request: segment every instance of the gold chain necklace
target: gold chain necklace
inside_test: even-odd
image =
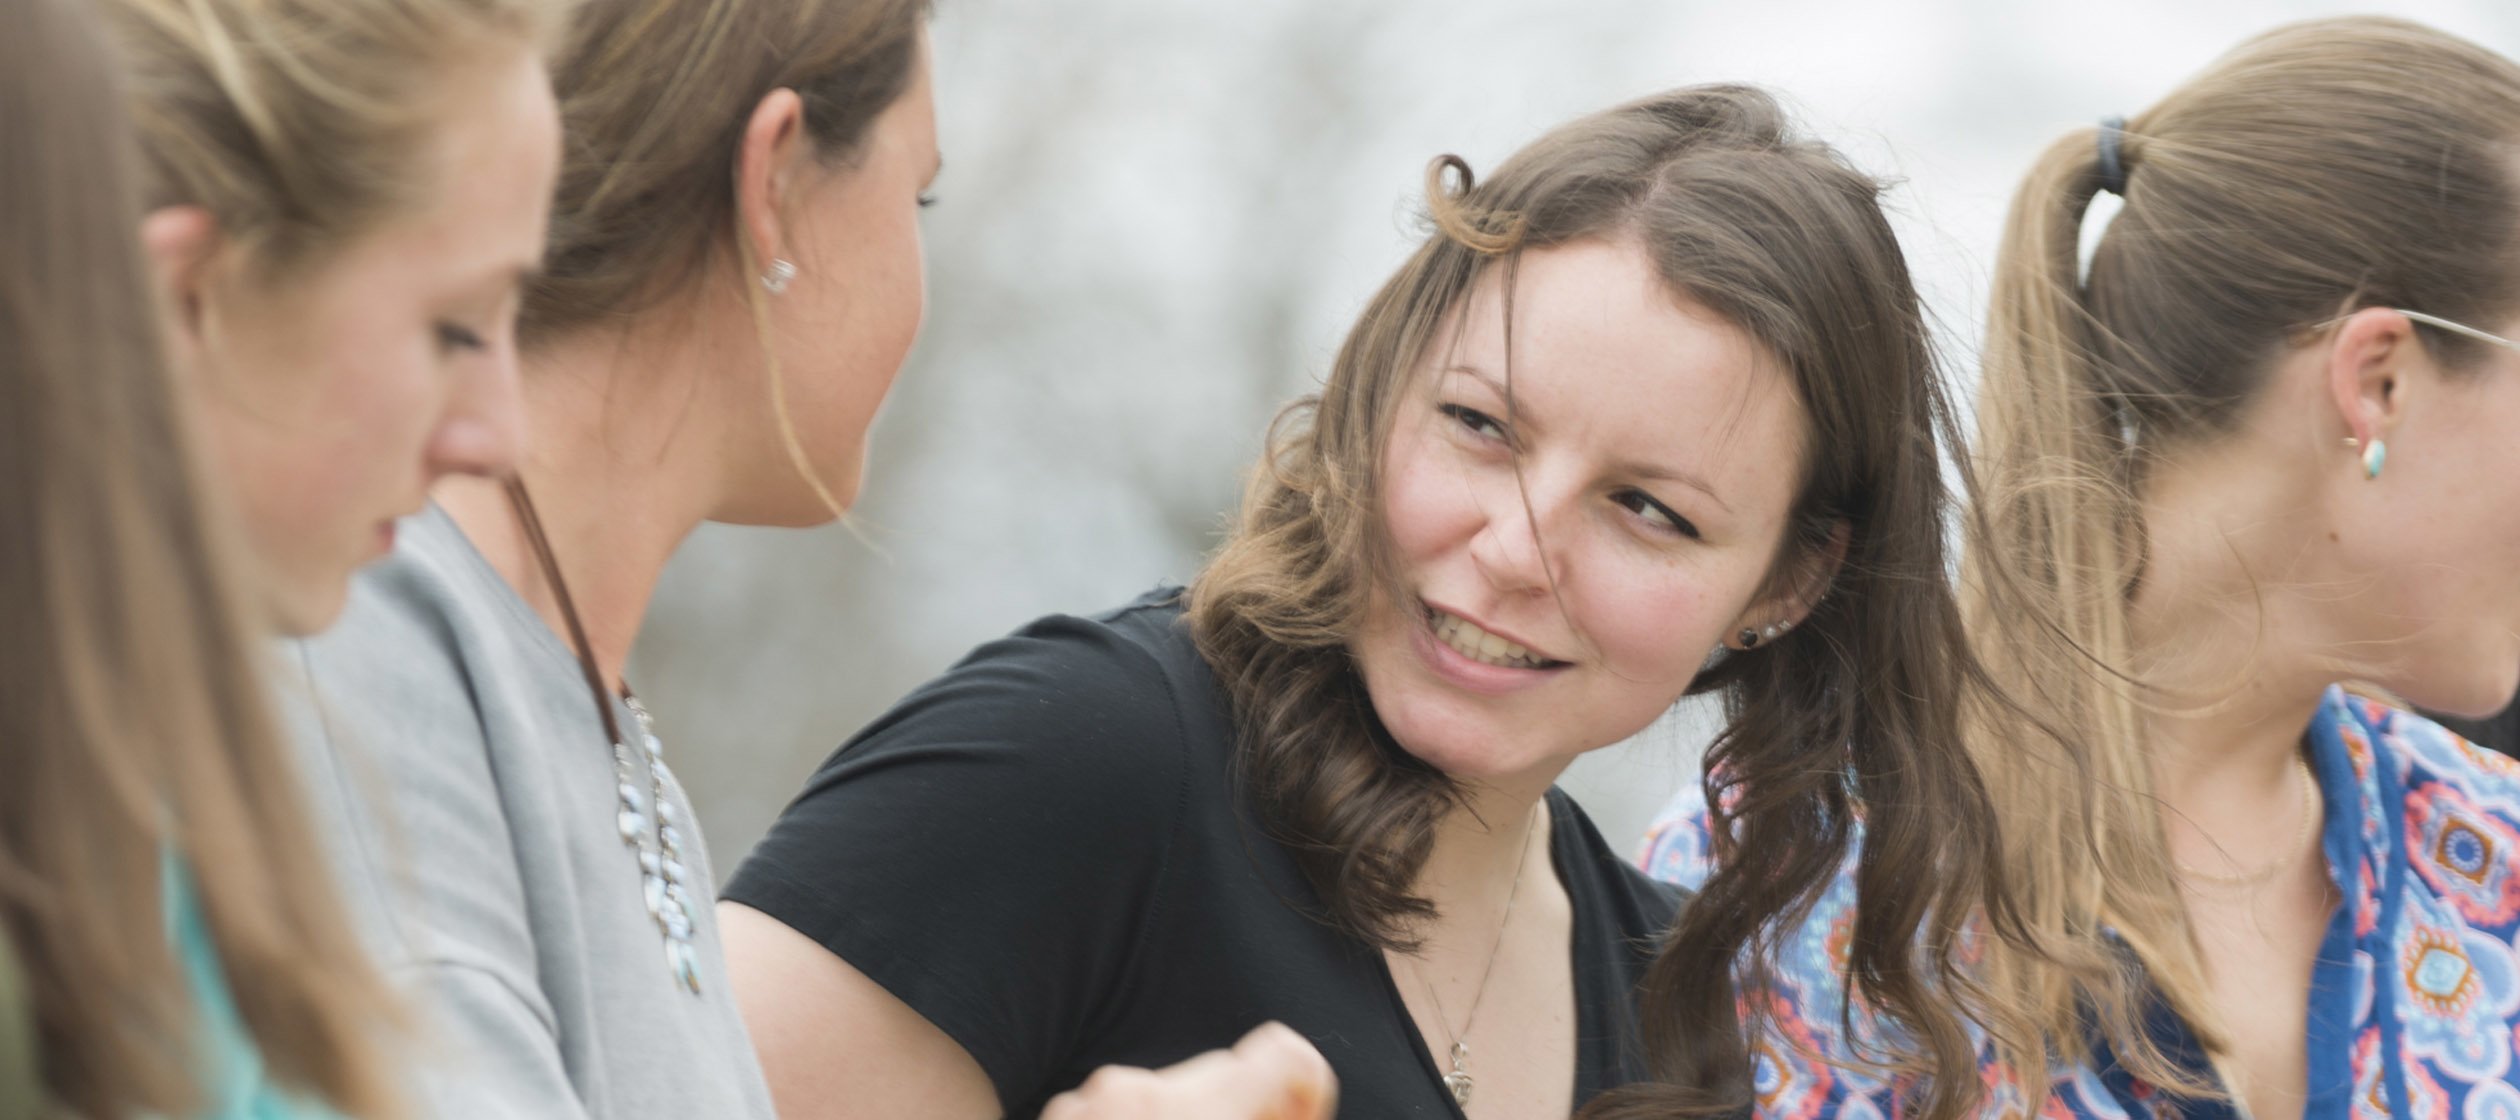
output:
[[[2220,873],[2204,871],[2173,858],[2174,867],[2183,877],[2209,884],[2227,887],[2248,887],[2264,883],[2296,863],[2308,844],[2313,827],[2319,815],[2318,787],[2308,762],[2297,757],[2297,776],[2301,802],[2298,822],[2290,845],[2274,860],[2260,867],[2235,873]]]
[[[1518,845],[1519,858],[1495,939],[1468,1013],[1459,1032],[1453,1031],[1436,988],[1426,977],[1414,958],[1409,958],[1412,971],[1426,991],[1450,1040],[1450,1071],[1441,1078],[1457,1106],[1466,1109],[1471,1097],[1474,1082],[1466,1068],[1469,1052],[1468,1039],[1494,969],[1528,862],[1528,847],[1541,807],[1535,804]]]

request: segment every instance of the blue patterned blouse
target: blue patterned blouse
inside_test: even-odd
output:
[[[2515,1077],[2515,1026],[2520,1017],[2520,764],[2470,744],[2420,717],[2331,688],[2307,734],[2325,806],[2324,853],[2343,903],[2332,917],[2315,965],[2308,1019],[2309,1120],[2520,1120]],[[1894,1078],[1814,1060],[1812,1052],[1845,1059],[1858,1052],[1842,1034],[1841,942],[1853,911],[1853,880],[1841,876],[1787,945],[1772,1000],[1778,1036],[1757,1044],[1757,1114],[1764,1120],[1898,1117],[1904,1088]],[[2228,1101],[2182,1101],[2131,1078],[2101,1051],[2087,1067],[2055,1070],[2045,1117],[2149,1120],[2168,1117],[2231,1118],[2237,1113]],[[1695,886],[1710,871],[1705,800],[1694,784],[1670,805],[1649,836],[1643,866],[1655,878]],[[2020,1115],[2019,1087],[1989,1050],[1982,1062],[1983,1118]],[[2200,1053],[2182,1025],[2166,1015],[2154,1025],[2168,1054]]]

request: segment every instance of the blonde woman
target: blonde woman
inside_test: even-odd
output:
[[[1967,568],[1976,639],[2025,709],[1976,729],[2028,922],[2053,959],[1991,942],[1978,974],[2017,1030],[1986,1049],[1982,1114],[2132,1115],[2489,1117],[2520,1111],[2514,1051],[2520,1000],[2520,770],[2400,706],[2482,715],[2505,707],[2520,680],[2520,279],[2520,64],[2471,43],[2399,20],[2348,19],[2289,26],[2246,43],[2147,111],[2071,132],[2043,153],[2017,194],[1998,265],[1981,401],[1986,498]],[[1762,998],[1788,1007],[1767,1041],[1766,1114],[1797,1117],[1895,1110],[1913,1082],[1825,1062],[1860,1057],[1875,1038],[1847,1038],[1833,946],[1851,895],[1842,883],[1794,937],[1796,968]],[[1702,871],[1704,822],[1685,820],[1666,833],[1655,868],[1685,879]],[[2087,205],[2102,191],[2124,197],[2082,276],[2076,254]]]
[[[770,1117],[774,1107],[736,1008],[717,934],[710,861],[691,813],[622,668],[666,559],[704,521],[806,526],[836,517],[857,496],[867,428],[917,333],[923,304],[918,212],[940,162],[919,0],[591,0],[575,6],[552,69],[569,141],[544,268],[523,293],[524,397],[534,439],[512,481],[453,480],[401,526],[393,558],[359,583],[341,626],[299,650],[351,882],[396,970],[410,979],[448,1044],[420,1080],[431,1113],[462,1117]],[[1328,1108],[1328,1073],[1300,1040],[1276,1030],[1167,1075],[1115,1071],[1063,1106],[1074,1116],[1315,1116]]]
[[[377,1033],[391,1018],[390,1002],[341,912],[265,700],[258,639],[273,628],[323,625],[382,508],[245,470],[241,457],[301,453],[342,474],[418,476],[436,467],[401,430],[373,424],[357,459],[317,455],[319,439],[258,408],[297,395],[336,405],[388,397],[413,428],[468,408],[512,418],[513,405],[462,390],[397,395],[378,371],[261,355],[248,367],[208,361],[196,333],[244,330],[239,310],[345,259],[410,215],[401,203],[352,208],[331,197],[253,193],[270,164],[220,165],[215,187],[184,176],[191,161],[230,143],[256,160],[286,159],[291,90],[272,83],[251,88],[258,126],[167,135],[164,98],[174,88],[216,104],[229,92],[181,65],[189,47],[217,40],[236,81],[264,81],[306,56],[275,57],[260,16],[215,3],[113,7],[127,36],[119,53],[106,48],[95,7],[66,0],[8,0],[0,14],[0,139],[11,151],[0,188],[0,570],[0,770],[0,920],[24,969],[39,1061],[42,1110],[89,1117],[389,1115],[399,1111]],[[481,122],[456,98],[447,125],[351,145],[339,131],[320,136],[326,158],[359,175],[408,173]],[[383,81],[417,71],[429,24],[403,21],[361,44],[360,66]],[[169,374],[136,225],[150,204],[148,243],[174,305],[185,403]],[[504,247],[534,259],[542,188],[526,169],[515,178]],[[528,20],[426,6],[445,22],[524,44]],[[290,507],[287,533],[255,519],[236,550],[215,509]],[[154,157],[144,165],[133,148],[133,104]],[[178,420],[195,411],[213,421],[200,441]],[[334,324],[294,317],[290,328],[322,337]],[[406,97],[430,89],[416,81],[373,92]],[[358,23],[346,14],[314,23],[327,32]],[[537,124],[547,146],[552,124],[547,99]],[[374,292],[373,314],[405,309]]]

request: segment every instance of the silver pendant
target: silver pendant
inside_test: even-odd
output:
[[[1473,1085],[1472,1079],[1465,1068],[1468,1049],[1465,1043],[1457,1042],[1453,1045],[1451,1055],[1452,1071],[1441,1079],[1457,1106],[1466,1108],[1470,1101]]]

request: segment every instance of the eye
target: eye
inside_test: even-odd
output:
[[[1641,491],[1630,489],[1615,494],[1612,501],[1637,515],[1659,531],[1674,533],[1692,540],[1703,539],[1700,530],[1691,522]]]
[[[1446,403],[1438,406],[1438,411],[1472,433],[1504,441],[1506,434],[1501,424],[1491,416],[1467,406]]]
[[[938,196],[932,191],[923,191],[917,197],[917,205],[923,209],[935,206],[939,200]]]
[[[459,351],[478,352],[487,349],[485,341],[479,334],[468,328],[452,323],[439,323],[434,328],[438,345],[443,352]]]

